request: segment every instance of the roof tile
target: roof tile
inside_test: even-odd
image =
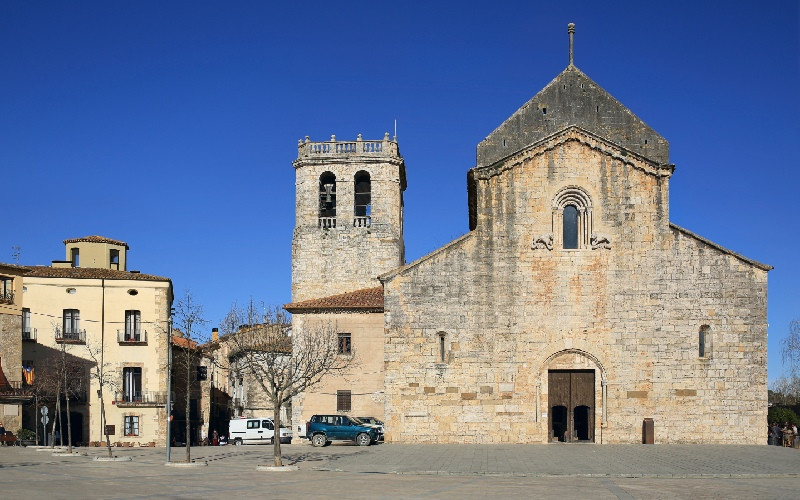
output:
[[[384,306],[383,287],[379,286],[373,288],[363,289],[336,295],[287,304],[283,307],[288,311],[293,313],[302,312],[307,312],[315,310],[352,310],[376,312],[382,312]]]

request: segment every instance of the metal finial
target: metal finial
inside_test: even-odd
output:
[[[575,24],[573,23],[568,23],[569,45],[569,66],[574,66],[573,57],[573,48],[574,42]]]

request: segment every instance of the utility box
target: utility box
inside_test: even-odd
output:
[[[111,436],[115,435],[115,425],[106,425],[105,428],[105,434],[109,436]]]
[[[652,418],[645,418],[643,422],[642,429],[642,444],[654,444],[654,422]]]

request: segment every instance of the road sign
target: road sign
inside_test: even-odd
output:
[[[45,406],[44,405],[41,409],[41,414],[43,415],[47,415],[49,411],[49,408]]]
[[[43,415],[41,419],[42,424],[46,426],[49,421],[49,417],[47,415]]]

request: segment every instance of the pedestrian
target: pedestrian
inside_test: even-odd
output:
[[[1,421],[0,424],[0,437],[4,437],[6,433],[6,431],[3,423]],[[0,441],[0,445],[5,446],[5,441],[4,439],[1,443]]]
[[[212,446],[218,446],[219,444],[218,433],[216,429],[214,429],[212,435]]]

